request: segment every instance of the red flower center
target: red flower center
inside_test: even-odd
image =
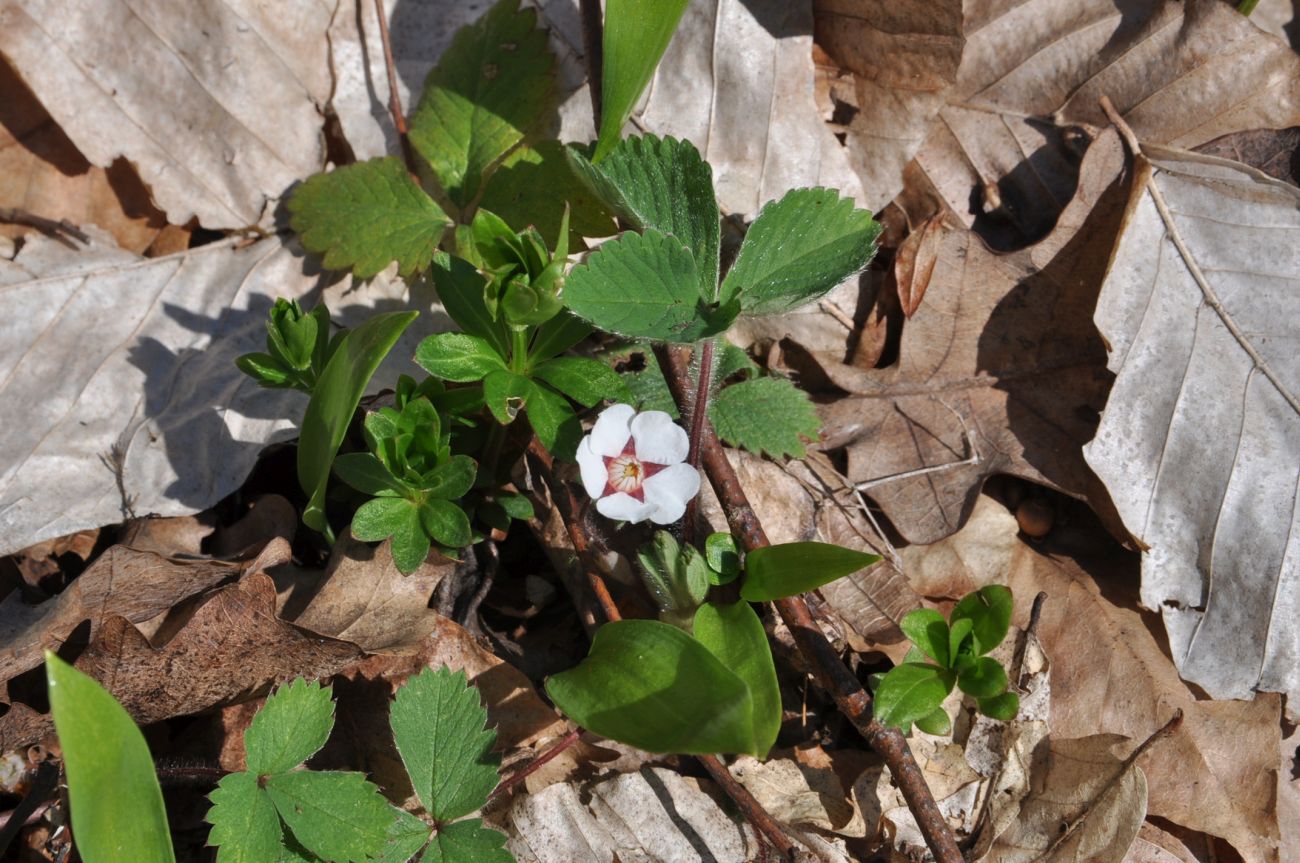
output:
[[[628,494],[638,501],[644,502],[644,481],[669,465],[648,462],[637,458],[634,439],[630,438],[619,456],[603,456],[604,462],[607,472],[607,480],[603,496],[621,492]]]

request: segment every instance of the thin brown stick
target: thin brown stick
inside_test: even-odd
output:
[[[603,20],[600,0],[580,0],[580,7],[584,56],[592,107],[594,128],[599,130],[602,118]]]
[[[717,783],[740,808],[743,816],[768,844],[776,850],[782,859],[789,860],[793,858],[796,847],[779,823],[774,819],[742,784],[733,776],[717,756],[705,755],[696,757]]]
[[[843,663],[814,620],[802,596],[778,600],[773,604],[785,622],[815,681],[834,698],[836,703],[876,752],[882,756],[938,863],[965,863],[954,837],[899,729],[884,727],[871,716],[871,700],[860,682]],[[719,499],[732,531],[739,536],[748,551],[770,545],[760,522],[711,425],[706,420],[701,437],[701,462]],[[689,371],[683,350],[657,346],[655,353],[676,402],[685,405],[689,391]]]
[[[408,128],[401,104],[394,58],[384,4],[384,0],[373,0],[378,21],[390,94],[389,107],[399,139],[405,163],[412,174],[418,173],[416,160],[409,141]]]
[[[573,745],[579,740],[582,728],[575,728],[533,760],[501,781],[488,797],[489,801],[508,792],[512,788]]]

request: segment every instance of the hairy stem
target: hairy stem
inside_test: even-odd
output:
[[[856,676],[846,667],[813,618],[802,596],[779,599],[774,604],[790,631],[798,649],[818,685],[828,692],[841,710],[884,761],[907,802],[937,863],[963,863],[963,858],[951,830],[938,807],[920,769],[899,729],[884,727],[872,717],[871,699]],[[771,544],[710,424],[704,422],[700,440],[701,462],[719,499],[730,526],[748,551]],[[683,406],[689,398],[689,367],[682,350],[659,346],[655,353],[676,402]]]
[[[501,781],[488,797],[489,801],[506,793],[520,782],[579,741],[582,729],[575,727],[562,738],[526,765]]]
[[[714,348],[714,340],[710,339],[703,342],[699,349],[699,360],[697,372],[697,385],[693,404],[691,408],[689,434],[689,446],[687,463],[698,470],[700,463],[700,448],[706,420],[713,374]],[[688,544],[695,544],[697,528],[698,497],[689,500],[685,513],[684,538]]]

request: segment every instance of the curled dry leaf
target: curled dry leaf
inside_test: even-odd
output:
[[[1185,718],[1170,736],[1148,750],[1139,762],[1148,779],[1148,813],[1194,830],[1223,837],[1249,861],[1277,861],[1278,828],[1275,799],[1278,776],[1280,698],[1270,694],[1257,695],[1253,702],[1199,700],[1181,679],[1149,622],[1136,608],[1137,556],[1129,553],[1066,557],[1053,553],[1052,537],[1035,547],[1019,539],[1016,518],[992,498],[981,497],[965,529],[940,543],[900,550],[914,587],[925,596],[959,597],[986,584],[1005,583],[1017,597],[1014,621],[1022,626],[1029,613],[1029,598],[1041,590],[1048,594],[1037,633],[1052,661],[1051,729],[1054,736],[1065,739],[1108,733],[1142,741],[1180,708]],[[1105,548],[1107,540],[1095,529],[1079,540],[1085,548]]]
[[[904,328],[897,365],[865,371],[827,359],[821,365],[833,382],[853,395],[823,406],[824,449],[846,447],[848,480],[872,483],[868,492],[903,536],[914,542],[933,542],[959,529],[971,510],[986,476],[1008,472],[1082,497],[1097,486],[1078,450],[1090,437],[1108,384],[1102,340],[1083,322],[1090,318],[1128,194],[1123,182],[1124,152],[1115,132],[1108,132],[1089,150],[1078,191],[1051,234],[1035,246],[1007,255],[992,254],[973,233],[942,228],[934,272],[923,303]]]
[[[900,303],[905,316],[911,318],[919,307],[932,278],[937,261],[941,238],[942,216],[932,216],[911,233],[898,248],[894,262],[894,274]]]
[[[1110,348],[1109,366],[1117,377],[1095,438],[1083,453],[1107,488],[1126,527],[1143,545],[1142,604],[1161,613],[1179,672],[1217,698],[1245,698],[1255,689],[1286,692],[1292,705],[1300,695],[1300,515],[1296,482],[1300,465],[1300,190],[1231,161],[1149,146],[1137,161],[1137,176],[1123,232],[1094,317]]]

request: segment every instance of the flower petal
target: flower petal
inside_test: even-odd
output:
[[[592,439],[590,435],[583,438],[576,449],[576,459],[578,463],[584,488],[589,496],[593,499],[599,498],[604,491],[608,475],[603,457],[592,449]]]
[[[635,441],[637,457],[641,460],[659,464],[676,464],[686,460],[689,449],[689,439],[687,433],[673,421],[670,415],[662,411],[646,411],[637,415],[630,423],[631,435]]]
[[[635,414],[634,407],[626,404],[615,404],[605,410],[600,414],[587,438],[590,442],[591,451],[600,456],[614,457],[621,454],[630,437],[629,423]]]
[[[646,480],[642,487],[646,502],[652,509],[648,517],[657,524],[671,524],[683,516],[687,503],[700,492],[700,478],[698,470],[687,464],[679,464],[669,466]]]
[[[620,492],[599,499],[596,503],[597,512],[609,518],[635,523],[643,521],[650,517],[657,506],[649,501],[644,502],[638,501],[629,494]]]

